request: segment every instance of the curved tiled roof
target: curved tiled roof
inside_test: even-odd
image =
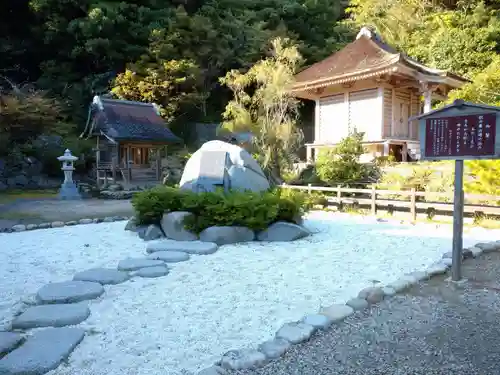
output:
[[[382,71],[394,66],[399,63],[407,66],[412,69],[427,75],[441,77],[449,77],[461,81],[466,82],[467,80],[455,74],[442,70],[430,68],[399,52],[392,47],[386,44],[374,33],[367,28],[363,28],[359,34],[356,40],[350,43],[341,50],[299,72],[295,77],[294,87],[317,83],[328,80],[333,80],[350,77],[362,76],[374,71]]]
[[[139,102],[109,99],[100,97],[95,97],[93,104],[96,110],[95,119],[96,130],[101,131],[114,140],[123,140],[146,141],[172,143],[181,141],[167,126],[164,120],[159,114],[156,107],[152,104]]]

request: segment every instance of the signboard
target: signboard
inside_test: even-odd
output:
[[[453,228],[452,257],[452,281],[459,281],[461,277],[461,269],[463,242],[463,227],[464,195],[463,191],[464,171],[464,160],[485,159],[495,159],[500,158],[500,139],[497,140],[497,128],[500,128],[500,107],[486,106],[457,100],[452,104],[416,117],[419,121],[419,134],[422,159],[426,160],[455,160]]]
[[[486,157],[490,156],[495,158],[496,126],[496,113],[484,113],[482,114],[447,117],[427,118],[425,125],[425,142],[424,157],[428,159],[439,159],[444,158],[448,159]]]

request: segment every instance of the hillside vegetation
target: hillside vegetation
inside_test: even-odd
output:
[[[338,50],[353,38],[361,26],[373,25],[386,41],[427,65],[456,72],[470,79],[471,83],[451,94],[450,100],[457,98],[488,104],[500,104],[500,0],[202,0],[3,0],[0,5],[0,107],[0,159],[15,158],[18,154],[29,155],[48,160],[54,156],[46,149],[55,150],[39,140],[42,135],[58,135],[75,150],[84,152],[90,148],[76,139],[87,119],[89,103],[93,95],[111,92],[119,98],[159,103],[164,116],[176,133],[187,138],[191,130],[187,124],[197,121],[234,121],[225,106],[248,98],[227,80],[220,80],[232,71],[239,71],[247,80],[251,78],[244,73],[270,55],[272,40],[287,40],[302,57],[294,70],[315,62]],[[259,121],[269,121],[254,110],[252,128],[260,127],[256,155],[261,146],[276,154],[262,139],[275,128]],[[284,82],[265,81],[260,75],[256,81],[269,93]],[[483,162],[474,167],[484,179],[485,170],[496,168],[496,162]],[[289,131],[272,137],[300,138]],[[288,98],[281,96],[287,102],[286,109],[297,111]],[[277,171],[281,167],[275,164],[269,167]],[[261,72],[271,71],[260,64]],[[274,138],[285,145],[285,138]],[[253,97],[253,103],[264,103]],[[301,117],[293,118],[300,125]]]

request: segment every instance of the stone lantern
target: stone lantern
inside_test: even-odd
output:
[[[74,169],[74,162],[79,158],[72,155],[70,150],[66,149],[63,155],[57,158],[58,160],[62,162],[62,167],[61,169],[64,173],[64,181],[61,186],[59,197],[62,199],[81,199],[81,197],[77,187],[73,180],[72,176]]]

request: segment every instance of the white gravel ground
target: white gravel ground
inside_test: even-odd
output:
[[[316,233],[309,238],[291,243],[253,243],[223,246],[213,255],[192,257],[190,261],[174,264],[168,276],[156,279],[134,279],[123,284],[107,287],[104,296],[90,303],[92,316],[80,325],[89,329],[89,334],[74,352],[68,362],[48,374],[53,375],[177,375],[190,373],[211,365],[230,349],[253,347],[270,338],[283,323],[300,319],[303,315],[317,311],[320,306],[344,302],[375,281],[387,283],[406,273],[422,269],[441,258],[441,254],[451,249],[451,226],[419,225],[414,226],[378,222],[374,219],[320,212],[310,213],[305,225]],[[143,256],[145,249],[144,242],[132,234],[123,230],[125,222],[76,226],[11,234],[0,234],[0,323],[7,323],[19,305],[20,299],[34,293],[46,283],[70,279],[76,272],[99,266],[115,267],[122,258]],[[475,229],[465,234],[465,245],[500,238],[499,232]]]

